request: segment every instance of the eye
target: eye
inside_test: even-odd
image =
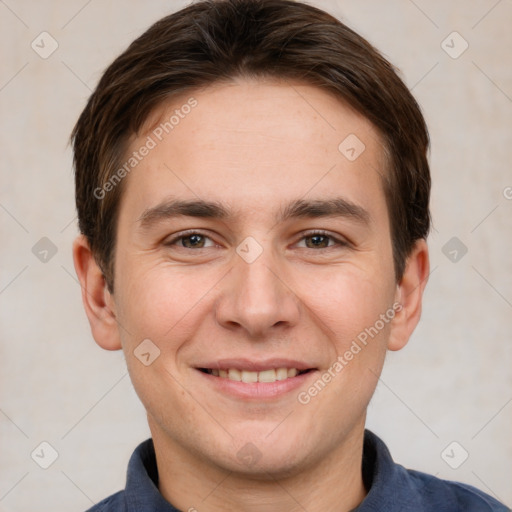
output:
[[[175,246],[181,247],[189,249],[199,249],[204,248],[211,247],[215,245],[213,241],[208,237],[200,233],[194,232],[189,232],[191,233],[181,235],[170,240],[166,245]]]
[[[314,232],[306,234],[299,242],[297,246],[304,247],[310,249],[322,249],[331,247],[336,246],[344,246],[348,245],[347,243],[334,237],[331,235],[324,232]]]

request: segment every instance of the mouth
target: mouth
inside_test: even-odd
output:
[[[241,382],[249,384],[254,383],[273,383],[279,381],[283,381],[314,371],[314,368],[302,369],[281,367],[279,368],[271,368],[260,371],[246,370],[235,368],[218,369],[216,368],[197,368],[202,372],[221,379],[227,379],[232,381]]]
[[[302,361],[280,358],[275,358],[264,360],[245,358],[239,359],[232,358],[212,361],[205,361],[195,367],[197,374],[203,377],[203,382],[214,391],[238,400],[263,402],[270,402],[288,396],[294,396],[293,392],[306,385],[318,373],[318,369]]]
[[[304,361],[278,357],[263,359],[248,357],[242,358],[225,358],[213,360],[204,360],[193,366],[197,373],[207,387],[225,396],[237,399],[271,402],[282,397],[293,396],[292,392],[305,385],[318,373],[319,368]]]

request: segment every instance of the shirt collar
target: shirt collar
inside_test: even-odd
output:
[[[394,462],[389,451],[384,442],[369,430],[365,430],[362,467],[363,481],[368,492],[367,496],[353,512],[373,512],[385,510],[399,511],[404,510],[412,510],[411,498],[417,494],[411,487],[411,483],[407,470]]]
[[[132,455],[128,466],[127,477],[125,492],[127,512],[139,512],[145,510],[150,510],[153,512],[179,512],[174,507],[165,500],[158,490],[158,474],[154,447],[152,439],[148,439],[139,445]]]

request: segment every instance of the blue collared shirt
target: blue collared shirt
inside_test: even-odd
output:
[[[352,512],[510,512],[510,510],[490,496],[471,486],[456,482],[442,480],[430,475],[416,471],[408,470],[394,462],[386,446],[376,435],[366,429],[365,433],[363,455],[363,479],[368,492],[366,499]],[[158,489],[158,476],[153,441],[149,439],[138,446],[130,459],[127,474],[126,488],[90,508],[88,512],[180,512],[162,497]]]

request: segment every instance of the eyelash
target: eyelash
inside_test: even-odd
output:
[[[301,234],[299,241],[315,236],[323,236],[328,238],[335,243],[326,247],[320,249],[331,249],[337,246],[340,247],[346,247],[350,245],[346,240],[341,240],[333,235],[326,231],[320,230],[313,230]],[[177,242],[194,235],[198,235],[213,241],[209,236],[205,234],[200,231],[194,230],[190,230],[181,233],[164,244],[167,246],[172,246],[177,244]],[[319,250],[317,249],[305,247],[306,249],[315,250]],[[182,246],[181,248],[186,249],[190,249]],[[203,247],[198,249],[204,249]]]
[[[345,247],[349,245],[347,241],[338,238],[334,236],[330,233],[326,231],[322,230],[314,230],[303,233],[299,241],[301,241],[307,238],[315,236],[323,236],[328,238],[335,243],[326,247],[321,249],[332,249],[336,247],[336,246],[341,247]],[[312,249],[307,247],[306,247],[306,249]],[[316,250],[315,248],[311,250]]]

